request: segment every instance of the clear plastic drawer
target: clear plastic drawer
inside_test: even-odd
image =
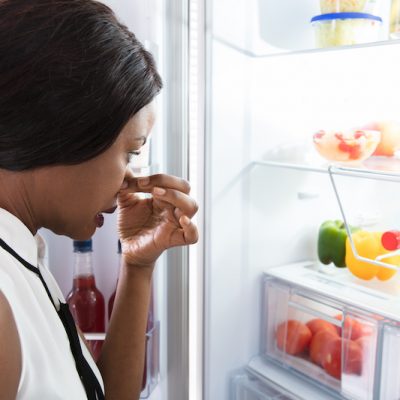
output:
[[[341,283],[342,277],[319,276],[318,271],[311,271],[306,266],[298,265],[294,267],[275,268],[265,275],[264,288],[264,320],[262,326],[263,353],[270,359],[291,370],[308,378],[325,390],[336,392],[348,399],[370,400],[379,399],[392,400],[400,398],[400,367],[398,361],[400,357],[400,326],[394,318],[379,312],[379,302],[385,303],[383,295],[362,289],[357,297],[357,288]],[[386,303],[394,302],[393,311],[398,307],[398,299],[388,298]],[[363,305],[350,301],[354,297],[360,299]]]
[[[383,329],[383,338],[381,346],[382,362],[381,360],[380,375],[383,377],[388,376],[390,380],[380,388],[379,392],[380,396],[379,399],[383,399],[396,400],[400,398],[400,365],[399,361],[400,351],[400,327],[396,324],[394,325],[386,325]]]
[[[285,394],[279,389],[266,382],[260,380],[256,377],[252,375],[245,371],[239,373],[232,378],[232,400],[293,400],[293,397],[289,397]]]

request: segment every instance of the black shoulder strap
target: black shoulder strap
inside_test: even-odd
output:
[[[0,246],[9,253],[28,269],[37,275],[43,284],[46,291],[51,302],[54,306],[57,313],[62,322],[67,334],[70,343],[70,347],[75,361],[77,371],[84,387],[87,395],[88,400],[104,400],[104,394],[100,384],[97,379],[97,378],[82,352],[81,345],[74,320],[67,304],[60,301],[60,309],[57,310],[49,290],[45,281],[38,268],[29,263],[21,257],[9,246],[0,238]]]

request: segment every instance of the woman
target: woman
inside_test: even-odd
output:
[[[197,242],[197,230],[190,219],[198,211],[187,182],[172,176],[158,175],[137,179],[130,174],[128,164],[131,156],[140,151],[152,128],[155,116],[153,100],[161,88],[161,82],[152,57],[126,28],[118,22],[110,9],[93,0],[0,0],[0,324],[0,391],[2,399],[102,399],[104,390],[106,399],[131,399],[139,397],[144,361],[144,342],[151,277],[155,261],[166,248]],[[97,367],[77,333],[64,299],[49,272],[39,263],[36,231],[42,227],[77,240],[89,239],[103,223],[103,212],[113,212],[118,204],[119,211],[118,227],[123,249],[123,263],[110,326]],[[152,198],[143,200],[137,197],[134,192],[152,193]]]

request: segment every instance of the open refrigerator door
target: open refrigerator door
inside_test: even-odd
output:
[[[396,378],[398,346],[400,278],[397,271],[400,261],[396,247],[385,248],[381,238],[389,232],[396,241],[399,217],[400,145],[400,122],[396,94],[399,86],[400,42],[389,38],[391,1],[361,2],[280,2],[256,1],[239,3],[234,9],[222,1],[209,2],[207,21],[206,175],[205,326],[204,399],[333,399],[398,399],[400,395]],[[319,249],[319,238],[323,223],[339,221],[345,236],[338,246],[333,238],[326,241],[324,250]],[[359,25],[371,25],[370,17],[362,24],[356,12],[379,17],[379,35],[357,37]],[[327,21],[327,13],[332,14],[328,41],[321,45],[321,31],[310,21],[317,15],[326,15],[316,21]],[[326,10],[329,4],[338,6],[335,10]],[[350,4],[365,8],[349,10]]]

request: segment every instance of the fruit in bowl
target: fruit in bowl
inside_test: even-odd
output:
[[[357,164],[363,161],[372,155],[379,144],[381,135],[379,131],[362,129],[345,132],[341,131],[329,131],[321,130],[313,135],[313,141],[316,149],[321,156],[330,161]]]
[[[363,129],[380,131],[381,137],[380,142],[377,147],[373,154],[379,156],[385,156],[389,157],[395,155],[396,151],[400,150],[400,122],[396,121],[380,121],[376,122],[373,122],[369,124],[362,127]]]

